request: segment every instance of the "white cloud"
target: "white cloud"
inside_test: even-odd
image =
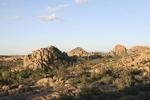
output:
[[[81,5],[79,4],[84,4],[88,2],[90,0],[75,0],[75,3]]]
[[[56,6],[49,6],[47,9],[48,12],[44,15],[40,16],[38,16],[38,19],[42,21],[49,21],[62,20],[60,18],[56,16],[56,12],[69,7],[71,5],[69,4],[60,4]]]
[[[50,14],[52,15],[39,16],[38,17],[39,20],[44,21],[54,21],[60,19],[54,14]]]

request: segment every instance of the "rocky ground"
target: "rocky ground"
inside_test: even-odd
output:
[[[34,51],[31,54],[23,56],[1,56],[0,59],[0,100],[150,100],[150,47],[138,46],[133,47],[129,49],[122,45],[116,45],[111,51],[107,53],[93,52],[88,52],[83,49],[79,47],[72,50],[66,53],[61,51],[55,47],[51,46]]]

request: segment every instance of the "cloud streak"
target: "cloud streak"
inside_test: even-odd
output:
[[[59,20],[60,18],[57,16],[56,15],[57,12],[69,7],[70,7],[70,4],[58,4],[60,5],[52,6],[47,7],[47,13],[44,15],[36,17],[41,21],[45,21],[46,22]]]
[[[45,15],[39,16],[37,18],[42,21],[46,21],[44,22],[48,21],[46,22],[51,21],[55,21],[61,18],[57,16],[56,17],[56,13],[70,7],[71,5],[72,4],[64,3],[66,4],[61,4],[54,6],[49,6],[47,7],[47,11]],[[80,5],[88,3],[89,0],[74,0],[75,2],[75,4]]]
[[[49,13],[54,13],[63,9],[70,7],[70,4],[59,4],[59,5],[52,7],[53,6],[49,6],[47,9]]]
[[[79,5],[88,3],[89,0],[75,0],[75,3]]]
[[[54,21],[60,19],[54,14],[50,14],[52,15],[39,16],[38,17],[39,20],[44,21]]]

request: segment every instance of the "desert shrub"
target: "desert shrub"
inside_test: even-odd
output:
[[[67,77],[66,76],[68,73],[67,69],[65,67],[61,66],[60,68],[59,66],[59,69],[55,71],[54,72],[54,76],[58,76],[56,77],[61,78],[66,79]]]
[[[103,77],[98,81],[100,84],[107,85],[112,84],[113,80],[114,79],[110,76],[105,76],[107,77]]]
[[[93,60],[88,60],[84,62],[88,65],[94,65],[99,63],[101,59],[91,59]]]
[[[0,86],[1,86],[5,85],[9,83],[8,80],[4,79],[5,78],[0,77]]]
[[[142,74],[142,71],[136,68],[137,69],[134,69],[130,70],[130,74],[133,75],[138,75]]]
[[[73,86],[77,85],[81,83],[83,83],[82,78],[70,78],[72,79],[68,79],[69,83]]]
[[[17,73],[13,72],[9,74],[11,75],[10,76],[12,79],[16,79],[17,77]]]
[[[113,85],[115,85],[119,90],[123,89],[127,87],[130,87],[132,84],[132,80],[130,76],[123,76],[120,78],[118,78],[113,81]]]
[[[8,71],[8,68],[4,67],[1,66],[0,69],[0,73],[5,72],[3,71]]]
[[[3,72],[6,74],[0,77],[0,86],[5,85],[12,84],[12,82],[9,77],[9,73],[7,76],[6,73],[8,72]]]
[[[10,77],[10,72],[9,71],[6,71],[2,72],[2,77],[5,79],[9,79]]]
[[[91,78],[90,79],[91,81],[100,79],[101,77],[102,76],[96,73],[91,73],[91,77],[90,75]]]
[[[19,73],[19,76],[22,78],[29,78],[29,77],[31,74],[31,72],[29,71],[23,71]]]
[[[43,70],[38,69],[38,70],[33,71],[29,70],[30,71],[26,73],[28,73],[28,77],[27,75],[28,79],[29,79],[33,81],[36,81],[40,79],[45,77],[46,74],[45,74]]]

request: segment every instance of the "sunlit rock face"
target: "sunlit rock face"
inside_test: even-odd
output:
[[[135,46],[129,49],[128,50],[128,55],[133,59],[129,62],[131,62],[131,65],[140,66],[150,66],[150,47],[146,46],[148,47],[144,46]]]
[[[77,56],[82,57],[91,55],[89,53],[83,49],[79,47],[78,47],[74,49],[68,52],[67,51],[68,56]]]
[[[119,44],[115,46],[112,51],[114,53],[117,55],[123,55],[127,53],[127,50],[125,46]]]
[[[55,66],[56,68],[56,65],[61,64],[63,64],[68,58],[67,54],[60,51],[60,50],[53,46],[50,46],[46,48],[42,48],[38,50],[34,51],[29,55],[26,55],[24,58],[24,60],[23,65],[24,69],[34,69],[32,70],[41,69],[46,69],[51,68],[52,70]]]

